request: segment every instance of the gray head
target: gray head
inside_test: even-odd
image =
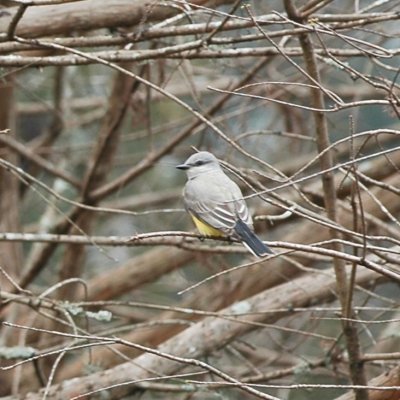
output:
[[[181,164],[175,167],[179,169],[185,170],[189,179],[196,177],[200,174],[212,171],[221,170],[221,168],[218,159],[214,155],[209,152],[203,151],[191,155],[183,164]]]

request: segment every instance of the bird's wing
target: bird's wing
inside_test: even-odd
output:
[[[185,187],[184,195],[186,208],[197,218],[211,226],[227,234],[231,234],[239,218],[248,225],[252,227],[252,222],[250,214],[241,192],[238,186],[224,174],[216,174],[212,176],[201,176],[188,182]]]

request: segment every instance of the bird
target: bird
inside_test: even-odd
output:
[[[201,151],[192,155],[182,164],[176,166],[176,168],[185,171],[188,179],[184,187],[183,196],[185,207],[199,232],[205,236],[227,237],[241,241],[254,256],[261,257],[274,253],[269,247],[262,242],[254,232],[253,221],[240,188],[234,181],[225,174],[218,160],[211,152]]]

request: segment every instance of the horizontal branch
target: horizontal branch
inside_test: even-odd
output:
[[[222,26],[221,22],[192,23],[176,26],[160,26],[154,25],[142,30],[127,34],[99,35],[64,37],[58,37],[52,38],[52,42],[59,45],[70,47],[97,47],[118,46],[150,40],[162,38],[164,39],[172,37],[204,34],[209,33],[217,29],[221,32],[228,31],[245,29],[254,27],[254,21],[249,19],[236,19],[227,22]],[[331,23],[331,28],[336,31],[344,29],[354,28],[379,22],[390,21],[400,19],[400,14],[389,12],[387,13],[358,14],[348,15],[350,14],[337,15],[315,15],[314,17],[321,23]],[[214,44],[219,44],[241,42],[252,40],[265,39],[264,35],[257,33],[244,35],[240,33],[238,36],[222,37],[214,37],[207,43]],[[13,41],[0,43],[0,53],[5,53],[17,51],[32,50],[36,48],[32,45],[20,43]],[[305,28],[292,28],[268,32],[270,38],[281,37],[289,35],[297,35],[309,31]],[[256,20],[260,26],[269,26],[273,23],[282,24],[281,18],[275,14],[259,15]],[[25,34],[24,37],[30,37]]]
[[[16,30],[16,34],[29,38],[44,36],[58,35],[78,31],[83,32],[95,29],[110,28],[133,26],[146,22],[163,20],[179,13],[183,7],[173,6],[163,2],[158,5],[155,1],[131,0],[107,0],[107,7],[99,7],[99,0],[85,0],[55,5],[45,5],[38,7],[30,7],[21,20]],[[0,20],[0,37],[6,37],[6,33],[11,20],[17,12],[18,7],[13,7],[6,10]],[[207,5],[211,1],[205,0],[190,0],[193,5]],[[231,3],[233,0],[218,0],[218,4]]]
[[[188,44],[176,46],[170,46],[155,50],[120,50],[88,52],[88,58],[74,54],[68,55],[50,56],[46,57],[40,56],[4,55],[0,56],[0,66],[6,67],[39,66],[49,66],[86,65],[99,63],[91,57],[100,58],[109,62],[125,62],[149,60],[162,58],[165,59],[217,59],[226,58],[276,56],[282,52],[273,47],[246,48],[232,49],[220,49],[216,50],[208,49],[198,49],[197,47],[201,41],[196,41]],[[338,57],[366,57],[366,52],[358,49],[352,49],[330,48],[329,53],[324,49],[315,49],[315,53],[321,56],[328,57],[331,55]],[[302,51],[300,47],[285,48],[285,54],[290,57],[298,57],[302,56]],[[389,51],[385,58],[392,57],[400,55],[400,48],[396,48]],[[188,46],[197,49],[192,51],[187,51]]]
[[[176,231],[164,231],[166,232],[161,232],[146,234],[140,234],[132,236],[92,236],[70,235],[44,234],[20,233],[0,233],[0,241],[42,243],[55,243],[91,245],[95,244],[103,246],[126,246],[149,245],[161,244],[160,245],[175,243],[176,244],[184,238],[203,238],[200,235],[192,233]]]
[[[74,244],[104,246],[144,246],[167,245],[185,248],[185,244],[191,244],[186,239],[205,239],[200,235],[192,233],[176,231],[166,231],[164,232],[158,232],[139,234],[132,236],[92,236],[70,235],[44,234],[14,233],[0,233],[0,241],[21,242],[73,243]],[[373,263],[360,257],[320,247],[315,246],[282,242],[268,242],[268,245],[274,247],[280,247],[291,250],[317,254],[335,258],[335,257],[358,264],[370,269],[398,282],[400,282],[400,273],[396,271],[387,269],[376,263]],[[212,237],[213,240],[232,241],[228,238]],[[215,249],[210,246],[209,251],[215,252]],[[280,256],[276,254],[268,258]]]

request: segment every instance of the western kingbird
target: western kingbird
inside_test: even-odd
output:
[[[187,159],[184,164],[178,165],[176,168],[186,171],[188,179],[183,192],[185,206],[200,233],[206,236],[226,236],[240,240],[253,254],[259,257],[274,253],[254,234],[252,218],[241,191],[237,184],[224,173],[216,157],[209,152],[203,151],[194,154]]]

